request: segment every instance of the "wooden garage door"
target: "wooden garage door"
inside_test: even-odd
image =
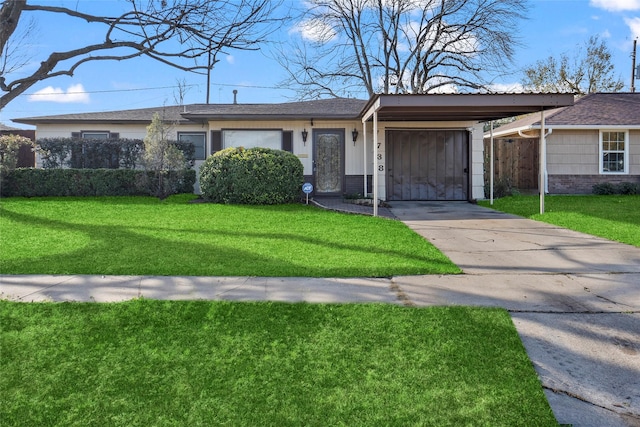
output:
[[[459,130],[389,130],[386,135],[386,151],[387,167],[386,184],[388,200],[468,200],[468,151],[469,143],[468,132]]]

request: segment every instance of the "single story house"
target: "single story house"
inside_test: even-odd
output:
[[[623,182],[640,183],[640,93],[594,93],[578,98],[574,105],[551,110],[545,113],[546,145],[546,192],[554,194],[591,194],[593,185],[606,182],[615,184]],[[497,155],[494,161],[496,179],[508,176],[516,186],[526,190],[529,182],[533,184],[532,188],[537,188],[537,179],[531,180],[531,176],[538,176],[537,154],[541,127],[541,114],[531,114],[493,130],[494,144]],[[490,134],[485,133],[485,148]]]
[[[484,198],[483,155],[483,122],[495,119],[567,106],[573,104],[573,96],[564,94],[436,94],[432,95],[377,95],[368,100],[339,98],[274,104],[200,104],[93,113],[68,114],[14,119],[15,122],[36,126],[36,138],[75,136],[89,138],[114,137],[143,139],[154,112],[158,112],[165,121],[173,124],[176,139],[193,143],[196,148],[196,168],[208,156],[223,148],[237,146],[251,147],[260,146],[288,150],[298,156],[303,164],[305,179],[314,185],[314,196],[331,196],[355,193],[372,195],[379,200],[470,200]]]

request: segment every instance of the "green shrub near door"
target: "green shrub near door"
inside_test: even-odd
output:
[[[290,152],[265,148],[255,148],[245,149],[241,147],[235,147],[220,151],[208,157],[200,169],[200,185],[203,198],[211,202],[231,204],[254,204],[258,205],[290,203],[296,201],[300,196],[301,186],[303,182],[303,166],[298,157]]]

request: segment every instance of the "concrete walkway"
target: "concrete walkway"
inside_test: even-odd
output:
[[[559,423],[577,426],[640,426],[640,249],[482,208],[468,203],[394,202],[389,213],[428,239],[463,269],[465,274],[456,276],[406,276],[389,279],[323,279],[301,278],[84,276],[0,276],[0,298],[22,301],[120,301],[138,297],[157,299],[200,299],[300,301],[315,302],[381,302],[421,306],[458,304],[507,308],[510,312],[525,347],[538,373],[548,399]]]

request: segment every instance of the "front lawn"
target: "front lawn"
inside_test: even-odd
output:
[[[314,207],[297,204],[276,206],[240,206],[197,203],[188,203],[194,196],[180,195],[162,201],[149,197],[59,198],[0,198],[0,274],[89,274],[120,275],[338,277],[382,277],[401,275],[461,273],[458,268],[426,240],[400,222],[386,219],[329,212]]]
[[[640,247],[640,195],[610,196],[589,195],[577,196],[562,196],[554,195],[545,197],[545,211],[544,215],[539,215],[539,196],[514,196],[496,199],[492,208],[487,201],[478,202],[484,206],[505,212],[560,226],[569,229]]]
[[[274,303],[239,303],[220,301],[168,301],[134,300],[122,303],[53,303],[31,304],[0,301],[0,395],[0,421],[3,426],[272,426],[427,426],[557,426],[536,374],[506,310],[457,307],[412,308],[377,304],[347,305],[321,305]]]

